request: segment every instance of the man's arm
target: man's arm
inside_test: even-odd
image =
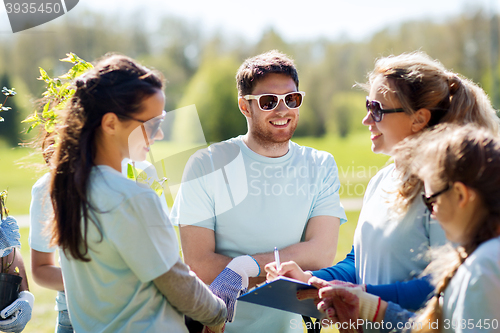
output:
[[[304,241],[289,246],[283,249],[279,249],[280,257],[280,261],[287,261],[294,260],[299,266],[305,270],[315,270],[326,267],[331,266],[335,257],[337,246],[340,223],[340,219],[332,216],[317,216],[310,219],[307,225]],[[261,276],[265,276],[266,274],[263,268],[267,263],[274,261],[274,253],[271,251],[266,253],[253,255],[261,267]]]
[[[304,242],[297,243],[280,250],[280,257],[282,261],[294,260],[302,267],[307,270],[314,270],[329,266],[331,265],[335,257],[337,245],[340,222],[340,218],[329,216],[316,216],[309,220],[306,230]],[[229,263],[233,258],[215,253],[215,235],[213,230],[201,227],[184,225],[180,229],[181,241],[185,261],[191,268],[205,283],[210,284],[215,278]],[[261,267],[260,278],[251,279],[250,287],[257,282],[262,281],[266,274],[263,267],[268,263],[274,261],[274,255],[270,248],[270,252],[258,254],[251,254]]]
[[[232,258],[219,254],[215,253],[215,234],[213,230],[207,228],[190,225],[182,225],[179,229],[183,254],[185,263],[191,268],[204,283],[208,284],[212,283],[215,278],[229,263],[232,259]]]

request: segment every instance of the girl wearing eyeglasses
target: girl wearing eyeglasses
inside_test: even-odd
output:
[[[163,117],[164,96],[162,80],[158,74],[123,56],[114,55],[99,61],[95,67],[75,82],[76,91],[64,113],[58,128],[59,141],[51,163],[52,168],[50,192],[54,213],[52,241],[62,249],[61,264],[69,312],[74,330],[80,332],[187,332],[182,313],[209,326],[223,325],[226,315],[225,303],[213,295],[204,284],[180,259],[177,239],[173,227],[162,209],[158,196],[151,190],[140,186],[121,175],[121,161],[127,157],[136,160],[144,160],[151,144],[164,136],[159,126]]]
[[[310,279],[312,283],[321,288],[319,292],[321,300],[317,307],[326,312],[328,317],[337,322],[356,321],[360,316],[366,319],[367,309],[374,308],[368,304],[381,303],[377,322],[384,320],[384,333],[394,330],[400,332],[405,328],[412,332],[499,332],[500,323],[500,139],[488,131],[471,125],[461,127],[454,125],[440,126],[434,130],[426,133],[415,140],[409,140],[396,150],[396,158],[407,158],[412,171],[424,182],[423,198],[445,231],[447,239],[458,246],[449,245],[433,251],[434,260],[425,271],[433,275],[436,286],[434,295],[425,308],[416,315],[405,310],[393,303],[383,301],[356,288],[333,287],[321,280]]]
[[[433,289],[427,278],[417,279],[429,262],[423,255],[431,247],[445,244],[446,239],[443,231],[437,222],[431,219],[429,211],[418,194],[422,184],[414,177],[404,178],[405,170],[398,172],[395,167],[400,161],[395,158],[395,163],[384,168],[373,177],[367,187],[354,238],[353,250],[343,261],[332,267],[313,272],[303,272],[294,262],[282,263],[280,272],[276,272],[275,265],[271,264],[266,268],[270,279],[282,274],[306,282],[312,275],[327,281],[339,280],[358,285],[385,300],[400,304],[403,308],[416,310],[422,306]],[[499,127],[499,121],[484,91],[472,82],[445,69],[443,65],[421,52],[379,58],[365,88],[370,92],[366,102],[367,114],[363,121],[371,133],[372,151],[392,156],[395,146],[407,137],[411,137],[439,123],[474,123],[497,132]],[[365,332],[376,331],[365,328]]]

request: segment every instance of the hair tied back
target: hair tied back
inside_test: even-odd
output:
[[[75,83],[76,88],[80,88],[84,86],[85,85],[85,81],[82,79],[77,79]]]
[[[455,74],[450,74],[448,80],[450,95],[454,95],[462,85],[462,80]]]

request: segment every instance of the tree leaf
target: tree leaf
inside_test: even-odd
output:
[[[40,80],[42,80],[48,83],[51,81],[51,80],[47,73],[43,68],[39,67],[40,72],[41,76],[37,79]]]
[[[160,183],[155,180],[154,180],[150,187],[158,196],[161,196],[163,193],[163,188],[160,184]]]
[[[9,88],[3,87],[1,92],[6,96],[8,97],[13,96],[14,96],[18,93],[16,91],[15,93],[15,88],[7,89]]]
[[[130,179],[135,180],[135,177],[133,168],[134,168],[131,164],[127,164],[127,178]]]

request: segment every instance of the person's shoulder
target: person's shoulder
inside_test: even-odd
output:
[[[298,144],[290,140],[290,149],[292,149],[294,153],[304,158],[321,164],[326,163],[335,163],[334,157],[331,153],[313,148],[312,147],[304,146]]]
[[[483,271],[484,269],[493,268],[500,274],[500,237],[496,237],[482,243],[469,257],[466,261],[466,265],[473,268],[472,270],[475,271],[479,269],[479,271]]]
[[[395,167],[394,163],[392,163],[388,165],[379,170],[373,177],[371,180],[371,182],[379,182],[387,178],[388,178],[392,177]]]
[[[44,192],[48,190],[49,188],[51,178],[50,175],[51,175],[50,172],[49,172],[45,174],[36,181],[32,188],[32,194],[38,193],[42,191]]]
[[[240,137],[236,137],[225,141],[214,143],[207,147],[202,149],[200,149],[190,156],[189,160],[186,166],[186,170],[210,170],[214,169],[216,170],[228,164],[236,158],[241,152],[243,143]]]
[[[91,175],[92,185],[93,189],[98,191],[94,192],[99,195],[103,199],[113,201],[113,197],[121,201],[128,198],[136,196],[146,196],[155,195],[153,191],[145,184],[141,184],[127,178],[121,173],[108,167],[99,166],[94,168]]]

